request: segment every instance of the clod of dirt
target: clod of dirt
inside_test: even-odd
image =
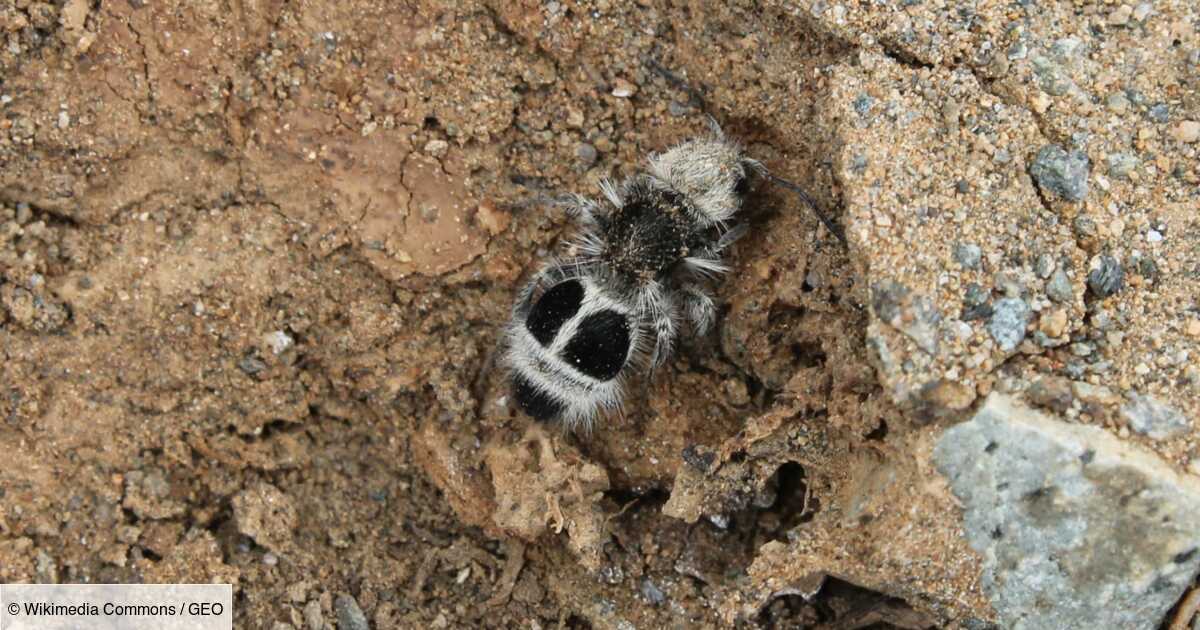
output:
[[[594,570],[599,570],[602,546],[608,539],[606,528],[607,515],[597,502],[610,487],[608,476],[602,468],[583,459],[574,449],[561,444],[557,445],[538,426],[534,427],[516,444],[492,444],[483,455],[491,472],[496,499],[496,508],[492,518],[495,525],[505,532],[531,542],[548,532],[559,534],[566,531],[570,548],[577,553],[584,566]]]
[[[292,543],[292,533],[297,524],[298,517],[296,509],[289,497],[273,485],[263,482],[241,492],[232,499],[235,524],[239,532],[251,538],[260,545],[278,553],[285,553],[290,550]]]

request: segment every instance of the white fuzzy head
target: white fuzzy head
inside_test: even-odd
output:
[[[649,157],[649,173],[686,196],[707,223],[719,223],[729,220],[740,208],[749,177],[763,168],[757,162],[747,157],[739,145],[718,135],[710,138],[692,140],[676,146],[663,153]]]

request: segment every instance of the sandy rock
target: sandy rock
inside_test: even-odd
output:
[[[566,531],[569,545],[584,565],[593,570],[599,569],[602,545],[609,539],[605,526],[606,514],[596,501],[610,485],[607,473],[600,466],[582,461],[573,450],[548,438],[539,426],[533,426],[522,441],[509,445],[494,444],[485,451],[485,459],[491,471],[497,506],[492,517],[495,526],[507,534],[532,542],[548,531],[558,535]]]
[[[1157,440],[1167,439],[1187,434],[1192,429],[1192,422],[1177,410],[1150,395],[1133,394],[1121,410],[1123,416],[1128,422],[1130,427],[1136,432]]]
[[[254,539],[260,545],[278,553],[289,550],[292,540],[292,532],[297,524],[298,515],[290,498],[273,485],[266,483],[260,483],[234,496],[233,503],[234,516],[239,532]]]
[[[1040,142],[1035,122],[1027,111],[1004,107],[968,74],[935,68],[920,78],[930,89],[912,89],[918,76],[887,58],[863,52],[858,66],[839,67],[833,74],[831,106],[843,149],[838,162],[846,206],[845,220],[852,251],[864,269],[872,297],[867,340],[885,388],[894,401],[924,417],[945,415],[964,407],[959,397],[934,396],[944,381],[955,381],[969,404],[979,380],[1021,346],[1033,315],[1031,305],[1053,299],[1060,302],[1067,322],[1082,315],[1075,300],[1083,276],[1066,272],[1082,268],[1082,254],[1060,216],[1044,207],[1020,159],[996,161],[970,148],[973,141],[959,125],[943,126],[929,121],[945,121],[942,92],[954,92],[958,106],[954,121],[968,115],[987,119],[989,127],[1011,144]],[[887,113],[863,120],[854,106],[865,92],[888,95],[886,101],[873,108]],[[1051,273],[1048,285],[1037,275],[1039,259],[1041,271]]]

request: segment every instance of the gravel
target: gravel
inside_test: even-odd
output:
[[[1057,269],[1052,273],[1046,286],[1046,294],[1053,300],[1060,303],[1070,303],[1074,298],[1074,292],[1070,280],[1065,272],[1061,269]]]
[[[1039,187],[1070,201],[1081,201],[1088,195],[1088,185],[1089,159],[1085,154],[1077,150],[1068,152],[1059,145],[1051,144],[1043,147],[1039,150],[1031,166],[1031,173]]]
[[[1003,351],[1009,352],[1015,349],[1025,337],[1026,330],[1030,317],[1030,310],[1027,304],[1020,298],[1004,298],[995,303],[991,317],[988,322],[987,327],[989,333]]]
[[[1185,434],[1191,430],[1191,421],[1177,410],[1149,395],[1133,394],[1126,405],[1121,408],[1122,415],[1127,421],[1131,429],[1138,433],[1156,440],[1165,440]]]
[[[955,246],[954,253],[954,259],[965,268],[974,270],[979,268],[982,255],[982,251],[980,247],[973,243],[959,243]]]
[[[585,166],[590,166],[595,163],[598,157],[598,151],[593,145],[586,143],[582,143],[577,146],[575,154],[578,160]]]
[[[1105,254],[1098,257],[1093,263],[1092,268],[1088,275],[1087,282],[1089,290],[1097,297],[1106,298],[1115,294],[1124,287],[1124,271],[1120,263],[1113,256]]]
[[[339,594],[336,598],[334,604],[334,608],[338,623],[338,630],[369,630],[369,625],[366,618],[357,601],[351,596],[347,594]]]

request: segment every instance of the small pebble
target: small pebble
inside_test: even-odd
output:
[[[1055,269],[1055,265],[1054,258],[1048,254],[1042,254],[1038,256],[1035,265],[1035,271],[1038,277],[1044,279],[1048,279]]]
[[[636,93],[637,89],[635,85],[624,79],[616,79],[613,84],[613,88],[611,92],[612,96],[619,98],[628,98],[632,96]]]
[[[1163,235],[1156,230],[1151,229],[1146,233],[1145,237],[1147,242],[1152,243],[1157,243],[1163,241]]]
[[[338,630],[369,630],[369,625],[366,618],[357,601],[349,595],[345,594],[341,594],[336,597],[334,604],[334,610],[337,617],[338,625]]]
[[[1169,107],[1164,103],[1158,103],[1153,106],[1147,111],[1147,115],[1152,121],[1160,124],[1168,122],[1170,116]]]
[[[984,304],[990,296],[990,292],[977,283],[969,283],[965,289],[963,302],[968,306],[978,306]]]
[[[875,99],[866,94],[861,94],[853,101],[853,107],[859,116],[866,117],[869,113],[873,106]]]
[[[1089,159],[1085,154],[1077,150],[1069,152],[1056,144],[1043,146],[1037,154],[1030,168],[1031,173],[1041,188],[1048,190],[1070,201],[1082,201],[1088,194],[1088,185]]]
[[[1122,114],[1126,112],[1130,105],[1128,98],[1121,92],[1117,92],[1109,95],[1106,99],[1106,107],[1111,111],[1118,114]]]
[[[1019,298],[1004,298],[995,303],[992,315],[987,324],[988,331],[1001,349],[1006,352],[1014,350],[1024,338],[1030,315],[1030,310],[1027,304]]]
[[[267,369],[267,365],[261,360],[252,356],[245,357],[238,362],[239,369],[248,375],[254,375]]]
[[[1106,298],[1120,291],[1124,285],[1124,271],[1120,263],[1112,256],[1105,254],[1093,259],[1092,267],[1087,279],[1088,288],[1094,295],[1100,298]]]
[[[264,343],[269,347],[274,355],[280,355],[294,345],[294,339],[282,330],[278,330],[265,334],[263,338]]]
[[[657,606],[662,604],[666,599],[665,595],[648,577],[642,580],[641,589],[641,593],[651,605]]]
[[[1074,292],[1067,274],[1061,269],[1057,269],[1052,274],[1046,286],[1046,294],[1053,300],[1060,303],[1071,303],[1074,299]]]
[[[1167,439],[1185,434],[1191,429],[1191,421],[1174,408],[1149,395],[1133,394],[1126,405],[1120,409],[1132,430],[1156,440]]]
[[[1065,310],[1061,308],[1057,308],[1048,312],[1044,312],[1041,317],[1039,323],[1039,329],[1049,337],[1054,338],[1060,337],[1065,331],[1068,323],[1068,316]]]
[[[575,153],[579,161],[585,166],[591,166],[597,159],[598,153],[595,147],[587,143],[582,143],[577,146]]]
[[[1111,153],[1107,155],[1108,170],[1109,175],[1115,178],[1125,178],[1138,166],[1138,160],[1135,156],[1125,153]]]
[[[1180,142],[1187,143],[1194,143],[1200,140],[1200,122],[1189,120],[1182,121],[1172,129],[1171,134],[1174,139]]]
[[[424,147],[425,153],[438,158],[442,157],[447,153],[449,146],[447,141],[440,139],[433,139],[426,143]]]
[[[1120,5],[1117,9],[1110,13],[1107,21],[1109,24],[1117,26],[1123,26],[1127,24],[1132,14],[1132,8],[1127,5]]]
[[[57,118],[57,127],[60,129],[66,129],[70,124],[70,115],[65,111],[60,111]]]
[[[958,243],[955,247],[953,255],[955,260],[966,269],[978,269],[981,261],[982,252],[980,247],[973,243]]]

